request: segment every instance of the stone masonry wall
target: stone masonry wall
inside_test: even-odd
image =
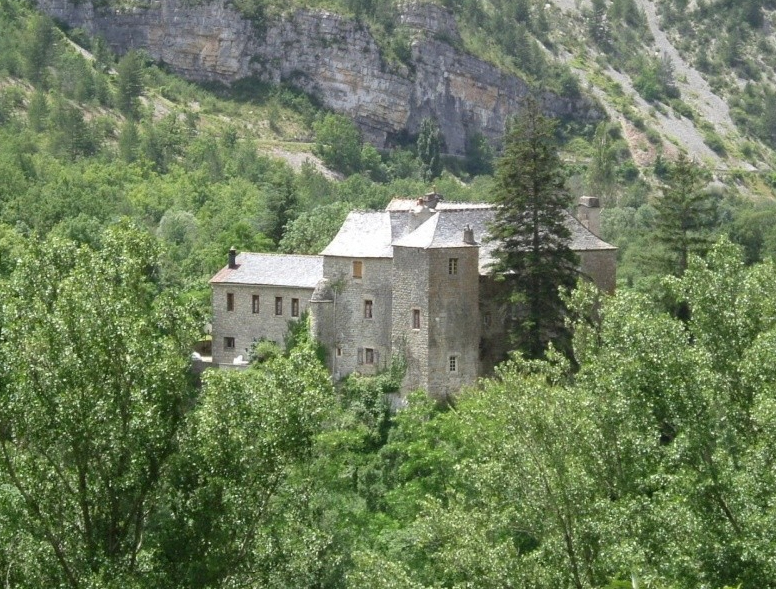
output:
[[[402,388],[405,392],[420,389],[428,390],[428,372],[429,322],[431,318],[429,313],[428,280],[429,274],[428,251],[418,248],[394,247],[392,279],[393,285],[392,344],[393,351],[404,354],[407,366]],[[420,310],[420,329],[414,329],[412,322],[412,309]]]
[[[220,284],[213,284],[212,293],[213,316],[212,351],[214,364],[231,364],[236,357],[242,355],[247,361],[250,348],[254,342],[262,337],[283,345],[288,328],[288,322],[295,319],[291,316],[292,308],[292,298],[298,299],[300,316],[307,310],[313,289],[261,286]],[[282,316],[275,315],[275,297],[283,297]],[[224,340],[227,336],[235,338],[235,349],[224,349]],[[227,311],[227,293],[234,293],[234,311]],[[253,295],[259,295],[260,306],[258,314],[253,313],[252,305]]]
[[[512,319],[509,305],[505,302],[509,288],[509,283],[505,280],[496,281],[494,277],[488,276],[481,276],[479,282],[480,315],[481,323],[481,337],[478,376],[489,376],[497,364],[506,358],[507,352],[511,349],[509,333]]]
[[[391,277],[391,258],[350,258],[325,256],[323,274],[329,279],[336,294],[333,313],[334,319],[334,349],[330,350],[335,380],[354,372],[369,375],[387,367],[390,361],[390,343],[392,302]],[[353,278],[353,260],[362,261],[362,278]],[[372,300],[372,319],[365,318],[365,300]],[[375,362],[367,365],[365,356],[367,348],[375,351]],[[359,349],[363,355],[359,364]],[[341,355],[337,355],[337,348],[341,349]]]
[[[441,399],[458,391],[463,386],[475,383],[478,375],[480,332],[479,297],[479,247],[461,247],[429,250],[429,340],[428,389],[431,395]],[[449,274],[449,258],[457,258],[457,274]],[[456,372],[450,371],[449,361],[452,355],[456,358]]]
[[[73,27],[81,27],[91,34],[103,36],[119,54],[140,47],[178,73],[193,80],[217,80],[228,84],[252,74],[266,81],[290,83],[317,97],[326,107],[349,116],[360,126],[366,139],[379,147],[389,146],[394,138],[404,133],[416,134],[424,117],[434,118],[440,125],[448,153],[464,154],[467,137],[480,131],[495,144],[503,133],[507,117],[518,112],[529,88],[524,81],[452,46],[444,40],[460,37],[453,16],[439,5],[410,2],[402,6],[398,21],[413,34],[410,64],[387,63],[367,26],[352,19],[319,10],[298,10],[273,19],[261,33],[223,0],[189,6],[184,0],[153,0],[140,9],[95,8],[91,0],[36,0],[43,11]],[[552,116],[573,115],[575,119],[596,121],[604,115],[587,99],[566,99],[547,92],[540,97],[545,111]]]
[[[617,250],[600,250],[596,251],[586,251],[580,252],[580,269],[583,275],[591,279],[598,288],[604,292],[611,294],[615,292],[616,280]]]

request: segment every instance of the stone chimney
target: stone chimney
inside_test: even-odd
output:
[[[431,210],[435,210],[438,204],[443,198],[441,194],[437,193],[436,186],[434,184],[432,191],[424,195],[423,199],[423,205]]]
[[[588,196],[582,196],[579,201],[577,211],[577,217],[581,224],[587,228],[590,232],[599,237],[601,232],[600,217],[600,203],[598,197]]]
[[[436,186],[434,186],[432,191],[418,198],[416,205],[410,212],[409,231],[413,231],[436,213],[436,206],[443,197],[436,192]]]
[[[237,253],[236,249],[233,246],[228,253],[228,269],[236,269],[237,265],[236,261]]]
[[[468,223],[464,228],[463,235],[463,242],[468,245],[478,245],[474,238],[474,231]]]

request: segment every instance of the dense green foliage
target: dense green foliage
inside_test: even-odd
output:
[[[496,241],[494,273],[507,277],[511,293],[510,303],[521,306],[523,316],[515,322],[512,336],[518,348],[531,357],[538,357],[542,355],[550,339],[557,339],[562,327],[564,307],[559,290],[572,288],[576,282],[578,258],[570,248],[571,233],[566,221],[571,199],[566,189],[560,160],[554,138],[552,121],[543,116],[535,100],[529,100],[523,112],[513,121],[505,138],[505,151],[497,166],[494,202],[498,205],[490,231],[492,239]]]
[[[190,342],[199,335],[209,297],[205,282],[223,263],[227,248],[313,253],[322,249],[350,209],[383,207],[393,196],[414,197],[429,190],[425,180],[437,174],[438,143],[430,122],[419,143],[379,154],[347,120],[320,112],[310,99],[288,88],[271,88],[249,81],[229,89],[195,87],[168,75],[137,53],[116,61],[99,41],[70,30],[69,34],[94,54],[94,62],[76,53],[58,28],[18,0],[0,0],[0,567],[5,585],[15,587],[609,587],[766,587],[774,583],[774,485],[776,273],[770,260],[776,251],[773,203],[740,201],[730,187],[744,178],[731,171],[728,187],[710,186],[696,163],[659,158],[652,169],[636,168],[617,124],[603,123],[595,130],[558,127],[542,148],[559,139],[566,162],[543,150],[543,187],[604,196],[604,236],[620,246],[622,287],[616,296],[599,298],[583,287],[568,298],[574,364],[550,349],[545,360],[510,359],[495,375],[440,408],[420,392],[409,395],[402,411],[391,411],[403,368],[400,357],[378,378],[350,377],[335,389],[303,329],[294,332],[287,350],[256,346],[254,368],[244,372],[206,373],[200,388],[189,373]],[[514,19],[504,24],[474,3],[453,4],[531,69],[532,45],[514,41],[550,28],[536,2],[499,3]],[[644,24],[629,0],[595,4],[589,31],[614,56]],[[521,175],[504,163],[496,179],[440,172],[436,188],[448,201],[490,199],[492,193],[513,194]],[[308,163],[295,172],[269,151],[313,149],[346,176],[333,182]],[[471,174],[490,172],[491,149],[475,136],[467,163],[440,162]],[[656,85],[662,101],[671,88],[658,60],[645,65],[644,89]],[[390,3],[351,6],[389,23]],[[391,43],[397,59],[406,54],[409,40],[398,31]],[[260,25],[266,5],[240,2]],[[708,249],[714,235],[728,233],[742,250],[723,240]],[[713,223],[696,224],[714,203]],[[722,2],[723,14],[737,13],[736,3]],[[505,153],[516,162],[516,142]]]
[[[451,407],[439,408],[421,392],[408,396],[408,406],[392,416],[385,395],[395,392],[403,370],[399,359],[379,378],[350,377],[335,393],[310,341],[298,337],[293,348],[247,371],[208,373],[198,393],[187,378],[187,351],[193,315],[158,284],[152,237],[124,222],[103,233],[98,251],[55,238],[29,246],[3,287],[1,373],[0,563],[13,586],[229,587],[238,585],[284,587],[393,587],[616,586],[620,579],[633,578],[647,586],[767,586],[773,576],[773,462],[776,377],[773,373],[776,273],[771,263],[747,267],[738,248],[723,240],[703,260],[692,256],[683,277],[664,280],[666,292],[690,306],[690,320],[682,323],[645,296],[630,290],[601,300],[587,287],[573,294],[575,370],[558,354],[530,362],[515,356],[480,386],[457,395]]]

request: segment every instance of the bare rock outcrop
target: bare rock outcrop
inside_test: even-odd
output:
[[[90,0],[38,0],[39,7],[51,16],[95,35],[102,35],[119,54],[139,47],[187,79],[220,81],[227,84],[252,75],[267,81],[289,83],[317,97],[325,106],[352,118],[364,132],[365,138],[379,147],[391,145],[397,136],[417,133],[423,118],[430,117],[439,122],[448,153],[464,154],[467,138],[479,132],[495,143],[502,135],[507,118],[518,111],[529,89],[525,82],[455,47],[460,37],[452,14],[434,4],[412,3],[404,5],[397,22],[412,33],[411,58],[407,63],[388,63],[366,25],[340,15],[318,10],[297,10],[270,21],[261,31],[221,0],[192,6],[178,0],[154,0],[140,8],[96,8]],[[587,98],[569,99],[545,92],[541,98],[546,113],[595,122],[604,114]]]

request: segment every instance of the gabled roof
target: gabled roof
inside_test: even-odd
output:
[[[475,243],[479,248],[479,266],[481,274],[487,274],[493,261],[493,251],[498,244],[487,240],[488,229],[494,215],[495,206],[487,203],[473,203],[437,202],[435,208],[430,209],[411,199],[393,199],[385,211],[373,212],[355,211],[350,213],[335,237],[319,256],[243,253],[237,256],[237,268],[233,269],[226,267],[217,273],[210,282],[219,283],[298,287],[313,289],[323,276],[323,256],[358,258],[393,258],[393,247],[432,248],[473,247],[471,243],[464,243],[464,228],[472,228]],[[577,252],[615,250],[615,247],[598,238],[571,215],[567,214],[566,224],[571,232],[571,249]]]
[[[488,209],[492,209],[494,205],[486,203],[451,202],[439,201],[433,210],[440,211],[466,211]],[[411,211],[419,207],[418,202],[412,199],[405,199],[393,198],[385,210],[390,212]]]
[[[243,252],[237,255],[235,268],[224,267],[211,279],[209,283],[240,284],[247,284],[261,286],[283,286],[313,289],[323,276],[323,258],[319,256],[258,253]]]
[[[473,230],[475,239],[480,248],[480,268],[483,273],[492,261],[492,253],[497,244],[487,240],[489,225],[493,221],[495,206],[488,203],[437,202],[434,209],[427,208],[420,202],[409,199],[393,199],[383,212],[351,212],[336,237],[321,253],[325,256],[388,258],[393,256],[393,247],[435,248],[470,247],[463,239],[464,228],[468,227]],[[615,247],[598,238],[571,215],[567,213],[566,224],[571,233],[571,249],[575,251],[615,250]]]
[[[392,258],[392,235],[391,220],[389,214],[385,212],[374,212],[354,211],[349,214],[336,236],[320,254],[324,256],[358,257],[365,258]]]

